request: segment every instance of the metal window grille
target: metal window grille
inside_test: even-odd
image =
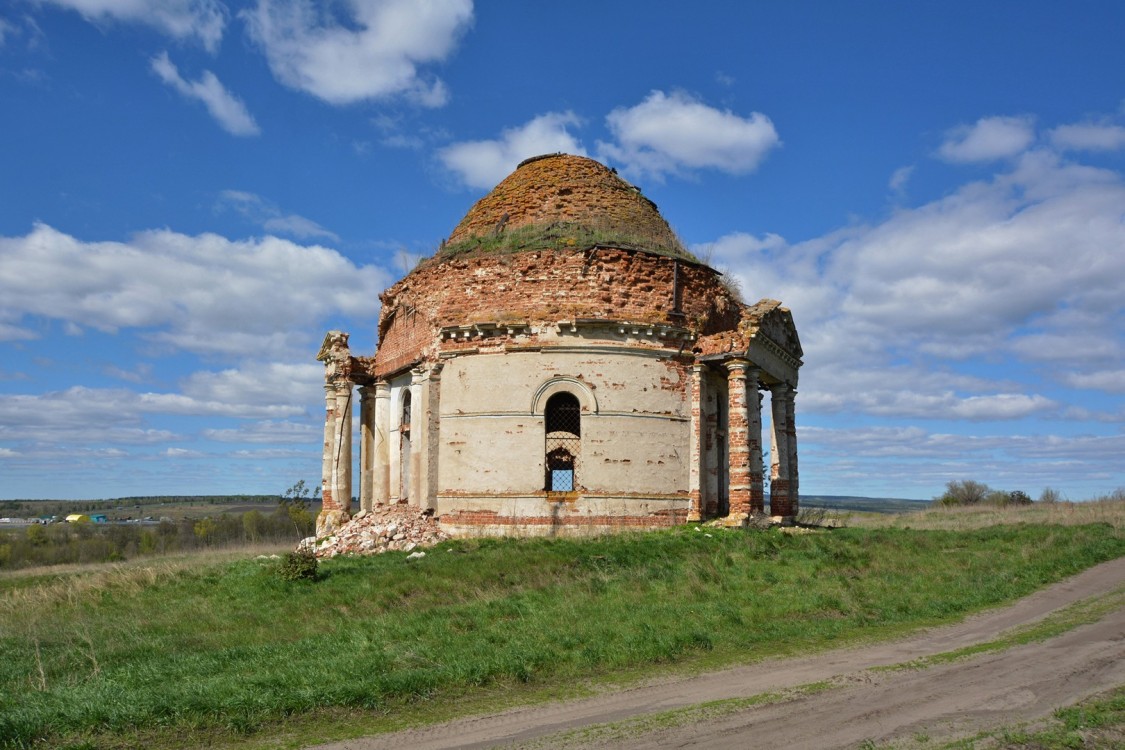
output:
[[[579,485],[579,459],[581,451],[581,411],[579,402],[573,394],[563,392],[554,395],[548,400],[545,411],[545,443],[546,469],[545,488],[550,493],[563,493],[575,491]]]

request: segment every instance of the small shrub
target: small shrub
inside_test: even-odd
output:
[[[956,505],[975,505],[981,503],[992,492],[986,484],[970,480],[952,480],[947,483],[945,493],[934,500],[935,504],[947,506]]]
[[[1032,503],[1031,498],[1024,492],[1019,490],[1015,490],[1008,493],[1008,504],[1015,505],[1028,505]]]
[[[318,561],[314,551],[310,549],[306,548],[287,553],[282,559],[278,571],[279,576],[285,581],[316,580],[318,573]]]
[[[990,490],[982,502],[989,505],[1002,507],[1008,505],[1010,501],[1010,496],[1008,492],[1001,490]]]
[[[1045,503],[1051,504],[1059,502],[1063,500],[1061,493],[1058,490],[1048,486],[1043,489],[1039,497],[1038,502]]]

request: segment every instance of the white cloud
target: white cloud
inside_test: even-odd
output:
[[[1125,234],[1125,185],[1116,173],[1075,164],[1043,151],[1030,151],[988,181],[967,184],[944,198],[913,208],[900,208],[878,224],[854,226],[805,242],[790,244],[780,237],[733,233],[693,250],[730,267],[751,300],[765,295],[783,300],[792,309],[806,355],[801,377],[801,408],[817,413],[852,413],[904,419],[1003,420],[1062,415],[1069,404],[1035,385],[1037,374],[1056,382],[1120,394],[1119,364],[1125,344]],[[956,373],[987,361],[1003,362],[1004,370],[1020,374],[1020,382],[1000,382]]]
[[[889,189],[894,192],[899,193],[904,191],[907,183],[912,175],[915,167],[911,165],[898,168],[892,174],[888,184]]]
[[[766,115],[755,112],[746,117],[708,106],[683,92],[653,91],[644,101],[635,106],[614,109],[605,119],[616,143],[599,143],[599,153],[604,157],[623,164],[627,172],[651,175],[655,178],[685,170],[708,168],[735,174],[752,172],[768,152],[781,144],[772,122]]]
[[[953,162],[968,162],[989,161],[1014,156],[1026,150],[1032,143],[1035,137],[1032,117],[1002,117],[998,116],[979,119],[975,124],[960,126],[947,132],[946,137],[938,152],[943,159]]]
[[[275,77],[286,86],[306,92],[334,105],[403,95],[425,107],[443,106],[449,95],[442,80],[420,73],[419,66],[442,61],[452,53],[460,36],[472,21],[472,0],[386,0],[379,2],[348,0],[321,9],[306,0],[259,0],[255,8],[242,12],[252,36],[263,49]],[[338,9],[345,17],[333,18],[332,9]]]
[[[232,429],[210,429],[203,432],[204,437],[217,442],[234,443],[301,444],[306,445],[315,444],[322,433],[319,425],[289,421],[266,420]]]
[[[1068,150],[1097,150],[1106,151],[1119,150],[1125,148],[1125,127],[1119,125],[1092,123],[1080,123],[1060,126],[1049,131],[1048,135],[1053,146],[1059,149]]]
[[[294,214],[286,214],[275,204],[253,193],[233,190],[225,190],[220,193],[220,198],[216,208],[231,208],[252,222],[259,225],[268,232],[284,234],[302,239],[323,238],[338,242],[340,238],[337,234],[302,216]]]
[[[0,394],[0,442],[39,441],[52,444],[72,442],[101,443],[158,444],[181,438],[166,430],[150,428],[143,423],[151,415],[222,417],[264,419],[288,418],[303,414],[308,395],[303,393],[301,401],[286,402],[281,393],[268,403],[249,403],[233,399],[199,398],[175,392],[138,392],[122,388],[104,389],[75,386],[65,390],[35,394]]]
[[[170,60],[166,51],[151,59],[151,67],[164,83],[170,86],[183,96],[202,102],[211,115],[222,128],[233,135],[248,136],[260,134],[260,129],[246,108],[243,102],[228,91],[211,71],[204,71],[199,81],[188,81],[183,78],[176,67]]]
[[[303,404],[320,396],[325,370],[320,364],[311,361],[303,364],[265,363],[213,372],[207,371],[193,373],[182,385],[183,394],[199,404],[224,404],[233,407],[270,408],[280,405]]]
[[[15,327],[28,316],[38,316],[111,332],[124,328],[143,328],[142,336],[177,348],[201,353],[222,353],[242,357],[291,354],[317,344],[307,338],[320,320],[342,316],[373,320],[378,312],[378,293],[388,284],[389,274],[373,266],[358,267],[334,250],[318,246],[302,246],[275,236],[235,242],[210,233],[192,237],[163,229],[136,234],[129,242],[84,242],[40,223],[27,236],[0,239],[0,322]]]
[[[43,4],[51,4],[76,11],[91,23],[119,22],[144,24],[152,27],[176,39],[195,39],[211,52],[215,52],[220,44],[227,18],[226,6],[217,0],[37,0]]]
[[[3,18],[0,18],[0,48],[6,43],[7,36],[15,31],[15,27]]]
[[[568,129],[582,124],[576,114],[569,112],[547,113],[536,117],[522,126],[504,130],[499,139],[455,143],[438,151],[438,159],[468,186],[482,188],[491,188],[515,169],[519,162],[529,157],[547,153],[562,152],[585,156],[585,150]]]
[[[1114,370],[1101,370],[1089,373],[1070,373],[1063,379],[1070,385],[1077,388],[1098,390],[1113,393],[1125,393],[1125,369],[1118,369]]]
[[[0,341],[35,340],[38,336],[34,331],[18,326],[0,322]]]

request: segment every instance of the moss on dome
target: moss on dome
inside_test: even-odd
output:
[[[484,253],[502,254],[545,249],[582,249],[601,246],[643,251],[698,262],[686,249],[661,215],[653,202],[609,168],[589,158],[563,154],[551,154],[526,160],[487,195],[478,201],[457,226],[439,252],[439,257]]]

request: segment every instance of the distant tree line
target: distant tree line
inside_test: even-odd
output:
[[[310,499],[302,481],[279,499],[271,497],[277,504],[272,512],[253,510],[234,514],[228,513],[200,518],[163,519],[156,525],[131,524],[97,524],[86,522],[34,525],[6,531],[0,535],[0,569],[72,563],[89,563],[127,560],[138,556],[270,542],[297,541],[314,533],[315,520],[310,510]]]
[[[203,496],[183,495],[126,497],[111,499],[83,500],[45,500],[23,499],[0,500],[0,516],[10,516],[29,517],[112,510],[123,507],[173,505],[212,505],[257,504],[273,503],[278,501],[279,495],[225,495]]]

